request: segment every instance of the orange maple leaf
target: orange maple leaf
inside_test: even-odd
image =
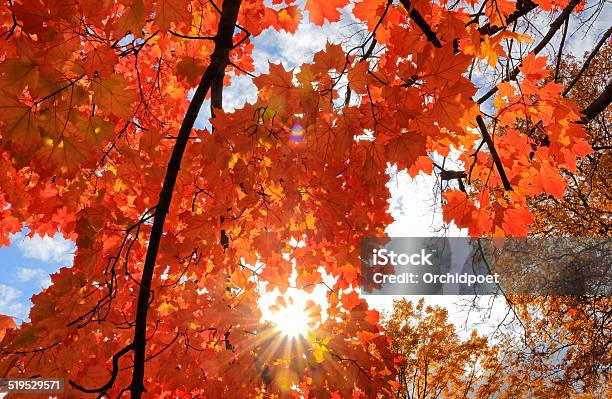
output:
[[[545,77],[548,73],[546,68],[547,62],[547,57],[543,56],[537,57],[535,54],[531,53],[523,59],[522,64],[519,69],[526,77],[528,79],[536,81],[541,79]]]
[[[115,75],[110,78],[94,79],[92,85],[94,91],[93,100],[103,110],[117,117],[128,120],[131,115],[131,108],[137,97],[136,93],[128,87],[128,82],[120,75]]]
[[[157,15],[156,21],[159,27],[162,32],[167,32],[173,23],[175,25],[185,24],[190,25],[191,23],[192,15],[188,8],[189,6],[190,0],[159,0],[155,2],[154,10]]]
[[[6,333],[6,330],[16,328],[16,325],[13,318],[9,316],[4,315],[0,315],[0,342],[2,341]]]
[[[348,4],[348,0],[331,0],[323,2],[319,0],[307,0],[306,3],[305,8],[309,13],[309,17],[310,21],[317,25],[322,26],[326,20],[329,22],[336,22],[340,20],[340,13],[339,8],[342,8]]]
[[[521,207],[511,208],[505,209],[503,219],[502,227],[506,236],[519,237],[525,237],[529,231],[529,225],[533,223],[534,221],[533,217],[528,209]]]
[[[559,168],[554,167],[549,161],[545,160],[540,163],[539,175],[541,182],[542,186],[547,193],[559,199],[563,197],[567,183],[559,173]]]
[[[385,154],[388,161],[392,163],[397,163],[399,169],[409,168],[413,166],[418,158],[426,153],[426,141],[425,137],[415,132],[409,132],[389,141],[385,146]]]

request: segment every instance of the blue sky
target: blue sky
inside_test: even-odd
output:
[[[23,233],[11,236],[11,246],[0,248],[0,314],[13,316],[18,324],[27,319],[31,304],[30,299],[32,295],[39,292],[50,284],[49,274],[56,272],[61,266],[72,266],[72,254],[75,248],[74,243],[65,239],[59,234],[52,238],[48,237],[42,238],[38,236],[30,238]]]

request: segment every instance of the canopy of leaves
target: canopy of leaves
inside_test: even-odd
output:
[[[538,5],[545,12],[562,11],[551,26],[553,36],[572,12],[582,9],[581,1],[536,2],[495,1],[476,3],[362,1],[306,2],[305,10],[284,1],[11,0],[0,5],[0,218],[0,242],[7,245],[9,235],[27,226],[32,234],[53,235],[58,231],[77,242],[74,266],[54,273],[52,286],[35,296],[29,322],[15,329],[5,322],[0,367],[3,376],[69,376],[68,397],[98,396],[167,397],[256,397],[260,396],[369,397],[393,391],[397,359],[375,313],[358,295],[360,241],[367,235],[382,235],[390,221],[386,175],[388,162],[411,171],[457,175],[443,191],[445,219],[469,230],[472,235],[526,235],[534,218],[528,206],[530,198],[544,193],[560,199],[567,184],[559,170],[576,171],[576,158],[591,153],[577,103],[561,95],[562,85],[548,81],[547,58],[537,55],[540,44],[515,63],[500,42],[525,43],[531,39],[506,28]],[[342,12],[351,12],[367,30],[360,44],[349,49],[332,43],[296,71],[271,63],[269,71],[254,78],[258,99],[233,112],[223,112],[223,88],[235,76],[255,73],[253,38],[267,29],[295,32],[306,14],[315,25],[337,21]],[[316,327],[302,344],[289,346],[262,321],[258,302],[262,291],[292,287],[309,291],[324,283],[329,292]],[[486,59],[489,66],[506,62],[508,73],[493,89],[492,111],[483,114],[472,72],[475,65]],[[205,99],[209,97],[214,111],[210,130],[192,127]],[[466,170],[449,170],[435,162],[451,154]]]

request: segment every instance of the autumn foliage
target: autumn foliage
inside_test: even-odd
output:
[[[448,310],[437,306],[427,306],[422,299],[415,304],[405,300],[395,300],[392,311],[382,320],[387,333],[393,340],[392,349],[402,357],[398,366],[398,398],[455,398],[459,397],[480,398],[572,398],[591,399],[609,397],[611,383],[609,374],[610,354],[605,352],[610,339],[605,324],[593,326],[595,320],[602,320],[602,316],[610,306],[609,299],[602,299],[587,305],[577,298],[540,298],[528,300],[524,298],[513,297],[507,313],[496,325],[490,325],[485,337],[473,331],[467,334],[461,331],[450,321]]]
[[[393,339],[392,349],[401,356],[398,372],[398,398],[443,398],[468,397],[479,398],[498,397],[507,383],[505,371],[512,366],[510,362],[504,364],[498,346],[492,344],[484,337],[473,332],[469,337],[462,339],[449,319],[447,311],[440,307],[426,306],[422,299],[416,304],[403,300],[394,302],[393,310],[383,323],[387,332]]]
[[[579,0],[470,2],[309,0],[302,6],[290,1],[106,0],[9,0],[0,4],[0,244],[9,245],[9,235],[27,227],[32,234],[53,235],[58,231],[77,243],[74,265],[52,275],[53,285],[34,297],[29,321],[15,329],[2,319],[1,376],[66,376],[68,397],[317,397],[372,397],[395,393],[398,358],[374,311],[359,296],[359,245],[364,236],[382,236],[390,220],[386,169],[392,163],[414,175],[437,173],[446,183],[442,194],[444,218],[476,236],[525,236],[534,220],[530,199],[543,195],[561,199],[568,184],[559,171],[576,172],[577,159],[592,152],[584,126],[606,107],[608,89],[592,104],[580,106],[563,94],[564,86],[552,80],[548,57],[539,54],[573,12],[579,12],[585,5]],[[295,34],[300,23],[327,24],[341,19],[341,9],[363,25],[364,37],[352,48],[329,42],[310,62],[290,71],[281,64],[270,64],[268,73],[255,74],[253,38],[270,28]],[[310,291],[323,284],[328,290],[325,306],[311,304],[314,327],[309,335],[289,344],[262,319],[258,301],[264,291],[295,289]],[[253,76],[257,100],[231,112],[223,111],[224,89],[239,75]],[[534,10],[552,17],[549,33],[540,42],[509,27]],[[490,88],[477,81],[475,68],[493,70],[502,63],[507,69]],[[533,46],[517,60],[509,60],[507,42]],[[208,124],[195,120],[209,100],[212,114]],[[474,337],[456,356],[484,342]],[[462,167],[454,170],[439,160],[448,158]]]

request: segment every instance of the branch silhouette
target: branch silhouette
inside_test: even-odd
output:
[[[168,164],[154,219],[142,273],[138,297],[135,329],[133,342],[134,350],[134,365],[130,389],[131,399],[140,399],[145,390],[144,381],[146,354],[146,337],[147,315],[150,305],[151,287],[154,270],[165,223],[172,199],[174,188],[189,137],[205,98],[212,86],[224,72],[229,62],[229,53],[233,46],[233,35],[241,3],[241,0],[226,0],[223,4],[217,34],[215,38],[215,48],[211,58],[211,62],[205,71],[192,99],[184,118]]]

